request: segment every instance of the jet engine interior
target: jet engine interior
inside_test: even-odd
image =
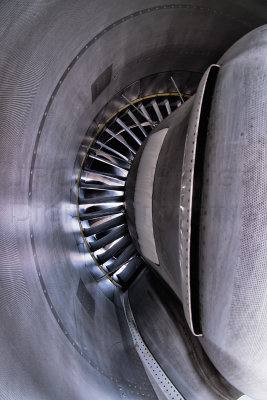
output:
[[[267,22],[267,3],[263,0],[45,0],[1,0],[0,5],[0,176],[0,400],[212,400],[267,399]]]

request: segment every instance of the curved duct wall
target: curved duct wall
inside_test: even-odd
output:
[[[0,313],[1,322],[0,337],[1,360],[0,371],[0,398],[5,400],[22,399],[155,399],[160,396],[155,383],[150,382],[135,350],[124,314],[119,291],[107,281],[96,282],[90,272],[97,268],[84,250],[75,216],[74,191],[78,170],[76,160],[80,145],[87,131],[100,111],[116,93],[145,77],[168,71],[175,71],[176,81],[181,91],[189,94],[194,92],[201,76],[208,65],[216,61],[235,41],[254,28],[266,23],[266,8],[263,2],[191,1],[189,5],[176,0],[171,3],[152,1],[97,1],[2,2],[0,6],[0,26],[1,44],[0,77],[1,170]],[[158,335],[169,335],[165,347],[153,347],[153,340],[146,339],[157,360],[186,399],[236,399],[241,393],[225,384],[208,362],[204,378],[193,368],[186,352],[179,353],[179,341],[186,342],[177,336],[177,322],[173,316],[171,295],[146,271],[129,293],[139,326],[145,329],[153,326]],[[187,343],[203,358],[204,353],[192,338]],[[128,94],[133,99],[140,96],[138,82]],[[147,93],[160,92],[162,87],[146,87]],[[186,336],[186,328],[180,320],[180,337]],[[215,388],[221,385],[226,387],[225,395]],[[143,307],[142,314],[137,312],[141,297]],[[174,361],[170,350],[175,342]],[[159,329],[159,324],[166,327],[166,331]],[[125,104],[120,100],[116,109]]]

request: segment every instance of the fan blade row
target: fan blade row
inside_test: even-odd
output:
[[[125,235],[128,229],[126,225],[122,225],[118,227],[113,229],[112,231],[100,239],[94,241],[89,244],[92,251],[95,251],[100,249],[111,243]]]
[[[122,205],[120,206],[108,208],[104,208],[100,210],[86,213],[80,214],[80,219],[81,221],[99,218],[106,216],[112,215],[124,212],[124,206]]]
[[[122,203],[124,200],[124,195],[120,195],[122,196],[97,196],[93,197],[91,196],[87,198],[79,198],[79,204],[84,205],[88,204],[88,205],[92,204],[97,205],[97,204],[110,203]]]
[[[118,269],[130,259],[136,252],[135,246],[132,243],[128,245],[124,250],[112,264],[108,265],[107,269],[109,270],[111,274],[115,273]]]
[[[119,253],[127,247],[131,242],[131,238],[130,235],[126,235],[117,242],[111,247],[103,253],[97,256],[98,260],[101,264],[103,264]]]
[[[152,129],[167,116],[171,114],[173,109],[181,106],[181,100],[176,97],[151,97],[144,102],[132,103],[125,109],[118,113],[102,130],[88,152],[83,167],[79,183],[79,202],[82,212],[79,216],[80,221],[85,221],[83,225],[90,225],[83,228],[83,233],[86,238],[91,251],[96,252],[95,256],[100,264],[106,268],[108,275],[126,287],[132,279],[139,272],[143,265],[143,261],[137,252],[128,231],[125,212],[125,185],[132,162],[139,148]]]
[[[84,234],[86,237],[103,232],[107,230],[123,224],[125,223],[125,217],[124,215],[120,215],[120,216],[113,218],[107,221],[97,225],[93,226],[92,226],[89,228],[84,229]]]

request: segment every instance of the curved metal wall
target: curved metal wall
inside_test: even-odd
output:
[[[119,293],[106,283],[97,284],[88,271],[93,264],[77,243],[74,233],[78,233],[71,196],[76,176],[75,161],[80,144],[88,128],[99,111],[113,95],[131,83],[148,75],[171,70],[181,71],[178,87],[186,90],[186,79],[191,71],[201,75],[207,66],[218,59],[230,45],[247,32],[266,21],[265,5],[260,1],[203,1],[191,1],[189,5],[179,1],[133,1],[50,1],[46,2],[26,0],[20,3],[15,1],[1,2],[0,9],[0,116],[1,136],[0,179],[1,183],[0,282],[0,348],[1,352],[0,375],[0,398],[5,400],[22,399],[119,399],[156,398],[132,343],[121,305]],[[109,66],[112,70],[110,84],[92,101],[91,86]]]

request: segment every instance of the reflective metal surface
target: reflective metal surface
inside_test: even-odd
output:
[[[208,130],[203,191],[203,203],[200,232],[200,290],[202,327],[204,335],[201,342],[209,357],[226,379],[245,393],[256,399],[265,399],[267,391],[267,338],[266,334],[267,320],[267,253],[266,242],[267,232],[266,217],[267,203],[266,148],[267,104],[266,87],[267,65],[267,25],[248,34],[229,49],[219,62],[221,67],[217,77]],[[228,96],[233,87],[236,94]]]
[[[197,287],[198,285],[198,258],[196,254],[199,250],[198,239],[194,241],[194,237],[199,235],[199,230],[197,216],[201,207],[201,194],[196,193],[203,184],[203,179],[199,175],[203,167],[202,162],[198,162],[199,153],[202,154],[205,152],[206,132],[206,125],[203,131],[201,124],[203,119],[208,120],[205,101],[207,94],[208,84],[215,69],[217,75],[220,67],[215,64],[210,66],[204,74],[201,80],[194,98],[194,102],[190,116],[187,130],[181,175],[181,183],[179,205],[179,254],[181,274],[182,300],[184,307],[185,316],[192,332],[197,336],[202,336],[202,331],[201,324],[199,320],[199,296]],[[208,94],[210,98],[212,93]]]
[[[123,89],[145,77],[172,71],[181,92],[190,93],[194,91],[202,74],[211,63],[216,62],[235,41],[254,28],[266,22],[266,5],[260,1],[203,1],[193,0],[188,4],[175,0],[171,4],[154,0],[118,1],[53,0],[42,2],[27,0],[20,2],[11,0],[0,2],[0,152],[0,175],[1,187],[0,210],[0,321],[0,398],[4,400],[127,399],[156,399],[157,395],[135,350],[124,313],[119,291],[108,282],[97,282],[91,273],[96,267],[84,246],[75,214],[75,187],[78,174],[77,154],[84,139],[91,140],[88,127],[99,123],[99,112],[106,105],[105,113],[109,116],[126,102],[119,99],[115,110],[109,110],[108,101]],[[166,361],[174,374],[173,381],[186,399],[237,399],[240,393],[232,387],[223,394],[206,385],[196,372],[198,385],[186,386],[191,376],[175,369],[176,355],[163,347],[150,349],[167,374]],[[151,304],[147,314],[154,317],[154,333],[165,321],[165,299],[161,297],[159,309],[163,312],[159,322]],[[141,85],[132,86],[127,95],[131,101],[140,96]],[[167,334],[172,336],[172,325],[165,323],[166,330],[159,330],[159,340],[162,344]],[[161,92],[160,77],[156,89],[149,85],[144,91],[148,94]],[[143,330],[150,329],[140,318],[136,318]],[[186,358],[191,351],[180,342]],[[131,296],[138,300],[142,293],[138,291]]]
[[[87,147],[80,168],[77,180],[76,197],[77,216],[83,241],[90,254],[102,273],[97,279],[107,278],[115,285],[125,289],[141,269],[143,263],[130,238],[126,216],[125,191],[128,178],[128,173],[132,166],[133,161],[138,150],[153,128],[181,105],[181,101],[177,93],[162,93],[143,97],[132,102],[122,93],[121,97],[126,99],[128,103],[110,117],[97,129],[93,138]],[[83,143],[80,149],[81,154],[84,150]],[[109,102],[116,102],[117,96]],[[140,202],[140,207],[143,208],[143,202]],[[142,176],[144,168],[140,168]],[[185,98],[190,96],[184,94]]]

